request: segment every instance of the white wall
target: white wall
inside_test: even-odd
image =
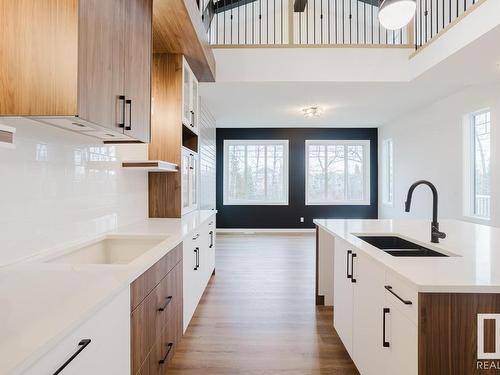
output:
[[[12,119],[0,118],[1,123],[16,127],[15,149],[0,148],[0,265],[13,262],[54,246],[115,228],[147,217],[147,173],[121,169],[121,159],[147,159],[147,145],[104,145],[91,138],[20,118]]]
[[[428,179],[436,185],[439,193],[439,216],[443,218],[454,218],[463,219],[463,133],[463,115],[487,107],[491,108],[492,154],[492,188],[493,192],[491,225],[500,226],[500,216],[495,208],[500,206],[500,186],[499,181],[500,160],[496,160],[494,153],[500,143],[500,84],[491,84],[473,86],[440,100],[429,106],[403,116],[380,127],[379,132],[379,152],[381,152],[383,139],[393,138],[394,156],[394,207],[388,207],[382,204],[381,176],[379,182],[379,217],[384,218],[431,218],[432,196],[429,189],[423,186],[419,187],[414,195],[410,214],[404,213],[404,203],[409,186],[418,179]],[[378,169],[382,171],[381,164]]]

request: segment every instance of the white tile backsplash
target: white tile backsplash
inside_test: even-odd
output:
[[[105,145],[92,138],[56,128],[23,118],[0,118],[0,122],[16,128],[15,149],[0,148],[0,265],[5,265],[36,254],[46,249],[89,236],[98,234],[147,217],[147,172],[132,171],[121,168],[121,160],[147,159],[147,145],[138,144],[120,145]]]

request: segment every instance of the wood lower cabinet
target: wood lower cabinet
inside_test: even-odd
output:
[[[0,54],[0,116],[30,116],[49,124],[105,138],[107,129],[126,139],[150,142],[151,65],[152,53],[152,0],[64,0],[24,0],[20,1],[0,0],[0,40],[4,53]],[[88,131],[92,124],[103,134]],[[67,119],[63,123],[58,115]]]
[[[168,362],[172,357],[183,332],[183,272],[182,243],[166,255],[131,284],[131,362],[132,374],[161,374],[165,373]]]

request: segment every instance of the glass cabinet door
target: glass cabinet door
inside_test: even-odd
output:
[[[183,106],[182,116],[182,120],[185,125],[189,127],[193,127],[192,120],[191,108],[192,88],[192,74],[189,67],[184,60],[183,67],[183,101],[182,108]]]
[[[190,157],[190,153],[183,149],[182,154],[182,182],[181,180],[182,188],[182,210],[189,208],[190,204],[190,164],[191,160]]]
[[[198,129],[199,107],[199,95],[198,82],[194,76],[193,74],[192,77],[192,116],[193,128]]]

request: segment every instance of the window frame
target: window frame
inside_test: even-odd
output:
[[[363,139],[359,140],[348,139],[350,140],[332,139],[326,140],[305,140],[305,147],[305,206],[318,206],[322,205],[327,206],[343,205],[347,206],[354,205],[360,205],[367,206],[371,205],[371,187],[370,174],[371,165],[370,140]],[[352,200],[333,201],[309,202],[309,145],[341,145],[345,146],[350,145],[362,145],[364,148],[364,161],[363,166],[364,188],[363,200],[356,201]]]
[[[224,139],[223,144],[223,161],[224,165],[223,170],[223,205],[232,206],[247,206],[260,205],[285,206],[289,205],[289,140],[287,139]],[[231,145],[284,145],[283,160],[283,187],[284,197],[283,201],[271,201],[259,200],[261,201],[253,200],[231,200],[227,198],[228,190],[229,175],[228,148]]]
[[[463,211],[463,215],[466,219],[470,219],[474,221],[488,223],[492,221],[492,208],[493,192],[491,189],[492,175],[493,153],[491,152],[493,143],[492,132],[492,114],[490,108],[483,108],[483,109],[471,112],[464,116],[464,164],[464,188]],[[489,215],[488,217],[480,216],[475,213],[475,201],[476,195],[475,178],[475,166],[476,160],[475,151],[475,119],[477,116],[486,113],[490,113],[490,173],[490,200]]]
[[[382,141],[382,165],[381,172],[382,182],[381,186],[382,190],[382,204],[387,207],[394,207],[394,190],[395,186],[394,181],[395,181],[394,174],[394,143],[392,138],[387,138]],[[392,173],[392,182],[390,179],[390,173]],[[391,200],[386,198],[391,195]],[[392,190],[392,195],[388,193]],[[388,151],[390,146],[390,152]]]

